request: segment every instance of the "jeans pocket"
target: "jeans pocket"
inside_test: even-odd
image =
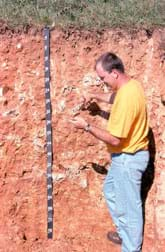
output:
[[[137,161],[137,159],[134,163],[128,164],[128,175],[130,179],[131,180],[137,184],[138,185],[140,185],[142,180],[143,173],[144,173],[147,167],[148,162],[147,160],[141,161]]]
[[[144,168],[145,171],[145,169],[148,164],[149,160],[149,152],[147,151],[140,151],[142,152],[138,152],[138,153],[134,155],[134,162],[138,164],[137,165],[141,166],[142,172]]]

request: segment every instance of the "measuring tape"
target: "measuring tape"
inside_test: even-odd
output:
[[[46,133],[47,153],[47,235],[48,239],[52,239],[53,235],[53,193],[52,195],[53,190],[52,169],[53,158],[52,151],[52,136],[51,115],[52,110],[51,106],[50,87],[50,32],[49,28],[45,28],[44,31],[44,52],[45,72],[45,89],[46,109]]]

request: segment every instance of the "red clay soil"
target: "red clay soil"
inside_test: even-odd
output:
[[[54,160],[53,169],[54,189],[53,193],[54,203],[54,233],[53,240],[47,240],[47,199],[46,176],[45,119],[44,72],[44,46],[42,33],[35,28],[21,33],[2,28],[0,38],[0,189],[1,206],[0,211],[0,251],[5,252],[88,252],[119,252],[120,248],[107,240],[106,235],[109,230],[116,229],[113,225],[103,196],[102,187],[105,176],[105,169],[108,169],[110,158],[105,145],[87,133],[73,128],[69,121],[80,102],[82,92],[97,91],[106,91],[104,87],[99,85],[94,68],[94,62],[100,54],[106,51],[112,51],[116,53],[123,59],[128,73],[142,82],[146,95],[151,126],[154,138],[152,142],[152,158],[154,158],[154,148],[156,148],[155,162],[150,167],[149,176],[146,180],[144,190],[148,192],[145,207],[145,227],[143,252],[163,252],[165,245],[165,174],[164,170],[165,162],[165,108],[163,104],[165,76],[164,74],[165,68],[163,57],[165,50],[165,30],[155,30],[152,34],[144,30],[140,31],[136,34],[117,29],[98,32],[71,30],[66,31],[52,30],[51,35],[51,85],[53,137]],[[101,117],[96,103],[90,111],[80,111],[80,115],[95,125],[105,128],[107,121]],[[100,102],[99,106],[103,110],[110,111],[110,107]]]

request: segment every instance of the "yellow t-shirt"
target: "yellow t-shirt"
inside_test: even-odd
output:
[[[149,129],[145,97],[143,89],[141,85],[138,81],[131,79],[128,83],[122,86],[117,92],[114,103],[111,110],[110,117],[108,122],[107,129],[111,135],[121,138],[121,142],[119,146],[108,145],[108,151],[112,153],[119,153],[124,152],[133,153],[141,149],[147,149],[148,145],[148,139],[147,137]]]

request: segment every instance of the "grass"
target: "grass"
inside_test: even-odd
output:
[[[121,27],[132,28],[149,28],[157,26],[165,26],[165,0],[13,0],[0,0],[0,19],[6,22],[9,26],[13,27],[31,25],[39,25],[43,26],[48,25],[53,25],[58,27],[65,28],[72,26],[80,28],[85,28],[89,29],[94,28],[98,29],[103,28]]]

